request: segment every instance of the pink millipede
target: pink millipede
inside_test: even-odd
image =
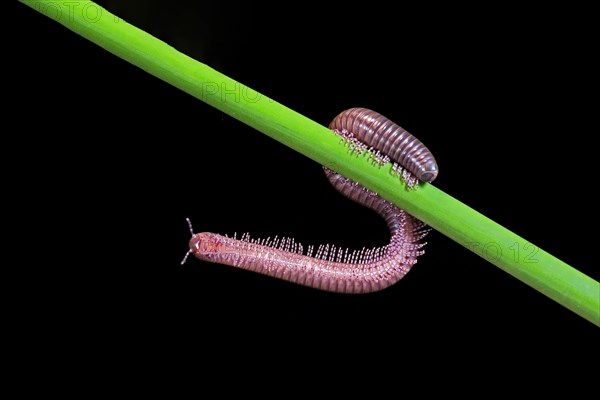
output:
[[[311,246],[305,250],[302,245],[290,238],[272,239],[252,239],[246,234],[239,239],[208,232],[194,234],[188,218],[188,222],[192,236],[189,243],[190,248],[182,263],[192,254],[202,260],[242,268],[310,287],[328,291],[346,293],[366,293],[381,290],[394,284],[407,274],[423,251],[423,239],[429,230],[426,225],[385,199],[355,182],[323,166],[327,177],[333,186],[345,196],[375,211],[385,219],[391,234],[390,243],[382,247],[352,251],[323,244],[316,249]],[[400,174],[403,168],[402,178],[411,187],[417,179],[427,182],[434,181],[438,172],[437,164],[432,154],[418,139],[383,116],[367,108],[351,108],[341,113],[330,123],[329,128],[341,135],[352,151],[368,151],[381,165],[391,159],[394,163],[392,172]]]

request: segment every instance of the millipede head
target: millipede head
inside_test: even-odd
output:
[[[191,235],[192,235],[189,241],[189,249],[181,262],[181,266],[185,263],[190,254],[194,254],[199,259],[207,261],[211,261],[214,254],[218,252],[219,242],[218,235],[207,232],[194,233],[190,219],[186,218]]]

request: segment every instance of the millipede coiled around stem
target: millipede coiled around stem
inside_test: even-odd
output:
[[[328,179],[335,189],[350,199],[377,212],[387,223],[390,233],[390,242],[384,246],[359,250],[345,249],[328,244],[305,248],[292,238],[255,239],[246,234],[239,239],[208,232],[194,233],[189,218],[188,222],[191,235],[188,251],[182,262],[191,254],[202,260],[236,267],[322,290],[343,293],[367,293],[382,290],[394,284],[405,276],[423,253],[424,239],[429,230],[425,224],[376,193],[328,168],[323,167]],[[438,171],[437,164],[430,151],[418,140],[402,128],[376,112],[365,108],[353,108],[340,113],[328,126],[343,138],[343,142],[348,144],[349,150],[357,155],[366,152],[380,165],[393,161],[392,173],[396,174],[403,168],[401,176],[411,189],[417,180],[431,182],[436,178]]]
[[[359,141],[386,155],[422,181],[431,183],[438,175],[438,166],[432,154],[424,144],[407,131],[379,113],[366,108],[350,108],[337,115],[329,125],[330,129],[342,132],[347,130]]]

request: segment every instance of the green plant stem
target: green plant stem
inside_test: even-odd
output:
[[[51,18],[110,52],[237,119],[321,164],[333,169],[371,189],[458,243],[596,325],[600,326],[600,284],[577,270],[513,233],[430,184],[422,184],[419,190],[408,191],[390,172],[390,166],[379,169],[373,167],[365,156],[357,157],[349,154],[346,147],[339,145],[339,139],[330,130],[254,90],[179,52],[170,46],[115,16],[92,1],[66,1],[20,0],[25,4]]]

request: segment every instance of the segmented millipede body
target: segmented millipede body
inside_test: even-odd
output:
[[[431,152],[420,141],[407,131],[377,112],[364,108],[351,108],[341,113],[330,123],[329,128],[339,132],[349,132],[357,141],[365,144],[385,155],[395,162],[399,164],[423,182],[432,182],[438,175],[438,166]]]
[[[326,175],[333,187],[350,199],[375,211],[385,219],[391,234],[390,242],[382,247],[352,251],[324,244],[316,248],[310,246],[305,250],[302,245],[290,238],[254,239],[245,234],[239,239],[208,232],[194,234],[189,221],[192,237],[189,244],[190,249],[182,262],[191,254],[202,260],[237,267],[326,291],[345,293],[366,293],[381,290],[392,285],[406,275],[423,252],[423,239],[429,230],[425,224],[365,187],[323,166]],[[414,177],[430,183],[437,175],[438,169],[434,157],[423,144],[408,132],[376,112],[365,108],[352,108],[339,114],[329,126],[353,150],[368,151],[381,165],[389,160],[395,163],[392,171],[398,172],[403,169],[402,179],[410,183]]]

